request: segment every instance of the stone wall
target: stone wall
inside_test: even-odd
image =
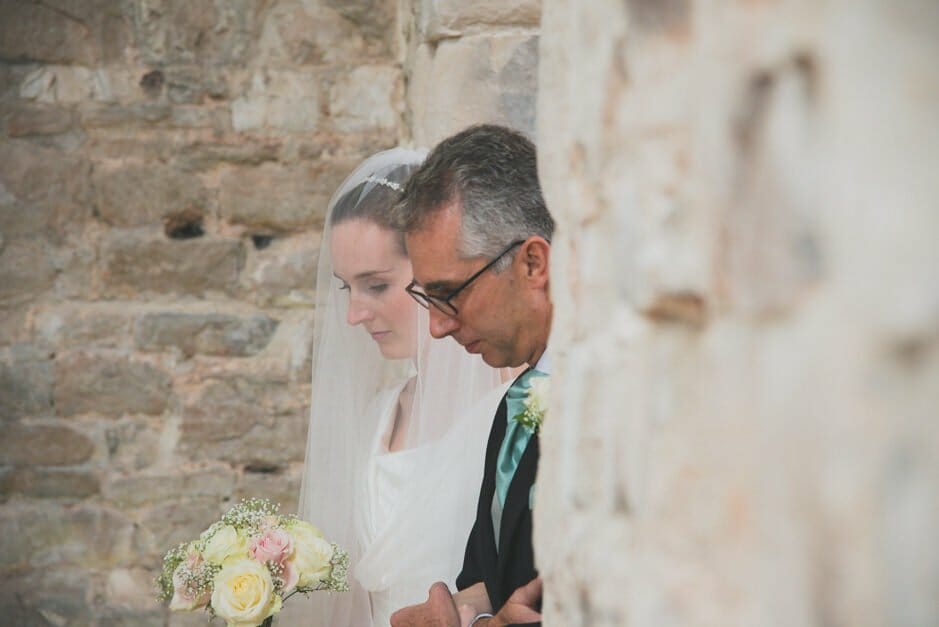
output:
[[[551,340],[557,385],[544,432],[536,515],[536,555],[546,579],[545,624],[572,626],[921,626],[939,624],[939,265],[939,71],[939,10],[932,0],[709,2],[545,0],[543,17],[538,121],[542,180],[560,229],[553,247],[552,291],[557,311]]]
[[[242,496],[270,496],[294,510],[306,441],[312,289],[324,210],[333,189],[361,158],[404,137],[404,82],[396,31],[398,6],[392,1],[61,1],[47,2],[0,1],[0,413],[3,431],[0,441],[0,616],[10,625],[204,625],[204,616],[167,615],[155,601],[152,581],[166,549],[193,536]]]
[[[307,426],[313,281],[325,206],[334,188],[365,155],[401,143],[427,145],[473,121],[502,121],[533,133],[540,3],[385,0],[0,0],[0,457],[0,612],[6,625],[204,625],[203,615],[168,614],[155,602],[153,580],[165,550],[199,532],[240,497],[267,495],[295,510]]]
[[[538,62],[538,31],[540,19],[540,0],[487,0],[479,2],[460,0],[413,0],[409,19],[403,30],[406,77],[407,122],[415,144],[430,148],[439,141],[473,123],[487,122],[508,125],[534,136]]]

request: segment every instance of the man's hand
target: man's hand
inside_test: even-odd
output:
[[[460,617],[453,599],[447,586],[440,581],[431,586],[428,595],[428,600],[421,604],[407,607],[397,611],[391,616],[391,627],[460,627]]]
[[[454,601],[458,608],[461,623],[461,627],[466,627],[479,615],[483,613],[492,613],[493,611],[486,587],[484,583],[480,582],[469,587],[459,591],[453,595]],[[476,623],[481,627],[482,623]]]
[[[475,624],[479,627],[504,627],[508,625],[537,622],[541,620],[541,614],[535,608],[542,597],[542,580],[538,577],[514,592],[495,616],[487,620],[481,620]]]

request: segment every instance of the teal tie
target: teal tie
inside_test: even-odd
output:
[[[507,418],[508,422],[504,438],[498,456],[495,480],[496,493],[500,506],[504,506],[508,490],[518,465],[531,437],[532,432],[517,422],[514,417],[523,412],[525,408],[524,403],[533,377],[548,375],[535,369],[529,369],[514,382],[507,392]]]

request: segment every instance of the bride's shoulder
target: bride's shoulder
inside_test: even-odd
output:
[[[491,416],[497,409],[512,382],[510,381],[501,384],[495,387],[483,395],[464,411],[465,415],[472,416],[483,414],[487,414]]]

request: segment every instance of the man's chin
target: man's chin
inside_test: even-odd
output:
[[[491,367],[496,368],[501,368],[508,367],[508,361],[505,355],[495,351],[487,350],[480,351],[480,355],[484,362]]]

